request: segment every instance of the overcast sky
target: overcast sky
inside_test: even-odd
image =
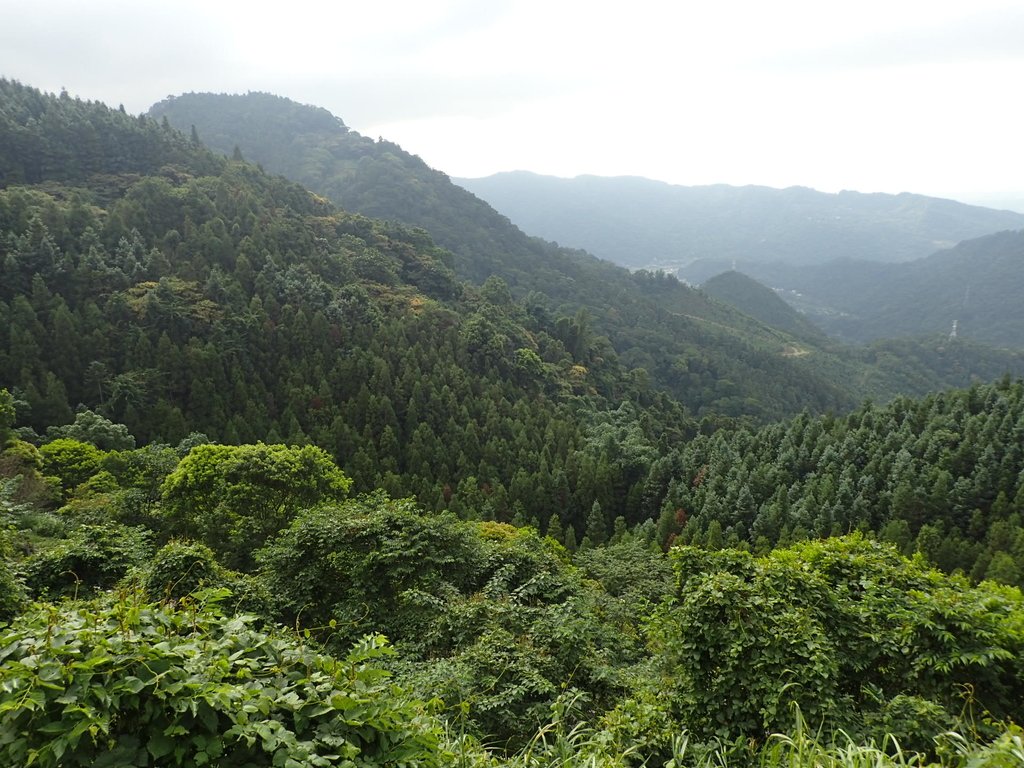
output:
[[[516,168],[554,175],[639,175],[680,184],[804,185],[827,191],[911,191],[1024,210],[1024,4],[1019,0],[623,0],[359,0],[264,2],[101,0],[0,0],[0,76],[141,112],[165,96],[190,91],[267,91],[327,108],[360,133],[391,139],[451,176],[480,176]]]

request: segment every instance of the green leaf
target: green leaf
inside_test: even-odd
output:
[[[171,753],[175,744],[174,740],[162,733],[154,732],[150,737],[147,744],[147,749],[154,759],[158,760]]]

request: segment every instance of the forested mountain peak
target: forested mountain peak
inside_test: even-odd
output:
[[[729,270],[707,280],[701,287],[706,293],[732,305],[769,326],[790,332],[798,338],[812,340],[820,344],[824,339],[823,332],[782,299],[770,288],[739,271]]]
[[[343,120],[326,109],[315,105],[298,102],[289,98],[265,91],[249,91],[243,94],[237,93],[190,92],[169,96],[153,105],[148,111],[154,116],[189,111],[203,105],[215,107],[225,121],[250,117],[256,119],[263,127],[276,123],[291,128],[293,137],[297,133],[321,131],[325,132],[348,131],[347,127]],[[216,148],[221,145],[217,137],[226,135],[226,131],[214,132],[213,139],[204,137],[204,142]]]
[[[81,182],[98,174],[151,174],[166,166],[198,173],[215,173],[224,163],[203,146],[171,128],[168,123],[143,116],[134,117],[96,102],[72,98],[65,90],[58,96],[46,94],[12,80],[0,79],[0,183],[0,187],[16,184],[36,184],[47,181]]]
[[[174,126],[182,127],[175,116],[196,110],[215,109],[221,119],[220,123],[204,122],[196,128],[205,145],[228,156],[233,153],[232,139],[248,124],[255,124],[264,140],[275,143],[282,155],[287,155],[295,144],[302,142],[304,134],[317,134],[323,138],[348,133],[349,129],[341,118],[322,108],[311,105],[301,104],[290,99],[265,92],[249,92],[245,94],[209,93],[192,92],[167,98],[151,107],[149,115],[162,119],[165,115]],[[283,161],[272,161],[267,165],[274,166]]]

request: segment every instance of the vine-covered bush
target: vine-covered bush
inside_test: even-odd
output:
[[[101,525],[82,525],[75,528],[67,538],[25,559],[22,568],[26,587],[33,596],[50,598],[65,597],[86,597],[94,592],[112,588],[132,569],[146,561],[152,553],[151,534],[143,528],[126,526],[116,523],[108,523]]]
[[[142,573],[141,584],[149,600],[180,599],[200,589],[228,586],[231,574],[219,565],[212,550],[201,543],[185,540],[173,540],[159,549]]]
[[[21,608],[24,600],[24,588],[15,575],[10,557],[11,552],[10,537],[7,531],[0,531],[0,622],[5,622],[11,620]]]
[[[217,589],[229,589],[232,597],[224,603],[226,611],[251,613],[262,619],[271,615],[273,599],[264,582],[256,576],[229,570],[219,564],[212,550],[200,543],[188,540],[172,540],[158,550],[147,564],[137,571],[138,583],[148,601],[181,601],[202,590]]]
[[[207,601],[180,608],[146,603],[138,595],[35,607],[0,634],[0,765],[77,766],[351,766],[438,766],[443,764],[436,721],[393,683],[375,663],[391,651],[381,636],[367,636],[339,661],[305,645],[303,636],[258,632],[245,617],[222,617],[216,603],[228,593],[207,593]]]
[[[663,676],[656,686],[672,717],[698,738],[730,741],[740,738],[762,742],[770,733],[793,728],[796,704],[810,723],[872,740],[895,734],[903,746],[927,750],[937,734],[953,726],[967,706],[997,718],[1014,718],[1024,709],[1022,597],[1020,590],[987,582],[973,588],[964,578],[947,576],[924,565],[923,559],[908,560],[889,547],[856,536],[802,544],[758,559],[739,551],[710,552],[680,546],[672,555],[678,579],[674,601],[660,609],[651,624]]]

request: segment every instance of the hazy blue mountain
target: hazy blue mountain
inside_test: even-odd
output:
[[[958,336],[1001,346],[1024,348],[1024,231],[1006,231],[971,240],[918,261],[896,264],[843,260],[812,266],[798,266],[771,264],[745,264],[743,268],[776,290],[792,305],[799,308],[829,334],[855,341],[950,332],[956,320]]]
[[[913,194],[869,194],[847,191],[829,194],[802,187],[779,189],[755,186],[677,186],[642,178],[582,176],[568,180],[518,171],[477,179],[454,179],[457,183],[490,203],[526,232],[573,247],[579,247],[626,266],[678,268],[698,259],[717,259],[716,269],[703,271],[698,279],[684,271],[679,275],[694,283],[730,267],[732,261],[813,264],[843,258],[896,262],[920,258],[961,241],[1002,230],[1024,227],[1024,215]]]

